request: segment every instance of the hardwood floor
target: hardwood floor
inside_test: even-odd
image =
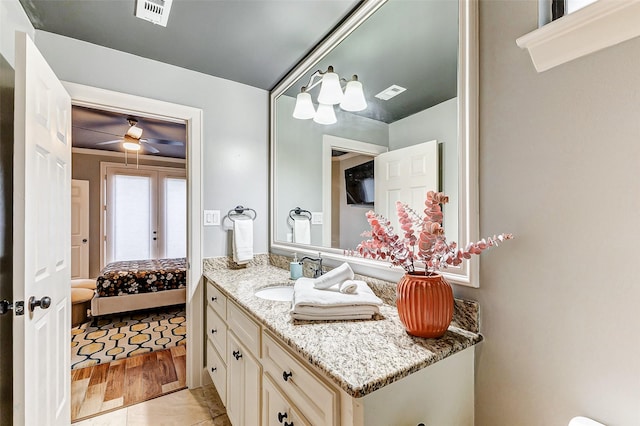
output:
[[[71,418],[73,422],[105,412],[139,403],[186,387],[185,371],[186,365],[186,348],[183,344],[166,350],[137,355],[133,357],[72,371],[71,392]]]

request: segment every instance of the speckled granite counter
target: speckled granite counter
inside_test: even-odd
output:
[[[277,285],[294,285],[287,270],[271,265],[267,259],[254,262],[244,269],[227,269],[224,260],[205,259],[204,276],[212,281],[232,300],[244,308],[260,323],[279,337],[296,352],[323,372],[329,379],[353,397],[361,397],[479,342],[483,339],[477,332],[477,302],[456,300],[454,320],[445,335],[439,339],[426,339],[409,336],[405,331],[398,317],[397,310],[382,294],[377,294],[387,303],[380,308],[381,316],[373,320],[318,322],[292,320],[289,314],[291,302],[279,302],[261,299],[253,295],[257,289]],[[371,288],[380,293],[380,289],[370,283]]]

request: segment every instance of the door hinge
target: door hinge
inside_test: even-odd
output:
[[[11,310],[15,310],[15,315],[18,316],[24,315],[24,301],[17,301],[13,304],[6,300],[2,300],[0,303],[0,315],[3,315],[7,313]]]

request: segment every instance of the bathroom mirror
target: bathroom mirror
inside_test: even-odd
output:
[[[365,215],[371,208],[395,221],[395,200],[404,201],[421,212],[427,189],[442,190],[451,198],[444,210],[444,226],[448,240],[464,244],[478,238],[477,192],[477,2],[442,0],[416,1],[394,0],[373,0],[365,2],[272,91],[270,98],[271,118],[270,244],[272,252],[287,255],[320,254],[331,263],[349,262],[358,273],[395,281],[405,272],[384,262],[345,255],[345,251],[354,250],[369,228]],[[297,97],[304,85],[316,109],[321,77],[331,67],[340,77],[343,88],[356,78],[362,85],[367,105],[364,110],[349,113],[337,105],[333,107],[336,124],[320,124],[312,119],[293,118]],[[478,256],[461,266],[443,271],[448,279],[459,284],[477,286]]]

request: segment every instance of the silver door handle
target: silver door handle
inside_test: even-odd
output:
[[[45,296],[41,299],[37,299],[33,296],[31,296],[29,300],[29,306],[30,312],[34,311],[36,307],[40,307],[42,309],[47,309],[50,307],[51,303],[51,298],[46,296]]]

